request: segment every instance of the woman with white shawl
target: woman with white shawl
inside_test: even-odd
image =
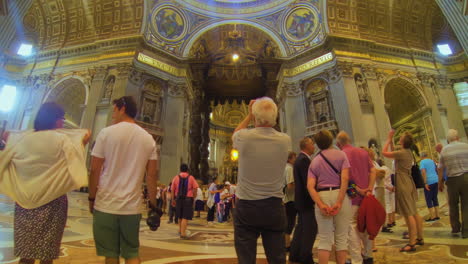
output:
[[[85,164],[84,147],[89,141],[90,133],[86,130],[63,130],[64,118],[64,110],[57,103],[45,103],[40,108],[34,123],[34,130],[16,133],[11,132],[4,151],[0,151],[0,192],[7,195],[15,201],[14,228],[15,255],[20,258],[20,264],[33,264],[37,258],[43,264],[49,264],[59,257],[61,242],[67,218],[68,203],[66,193],[87,184],[87,172]]]

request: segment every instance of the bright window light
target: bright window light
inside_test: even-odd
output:
[[[440,53],[443,55],[452,55],[453,53],[449,45],[447,44],[441,44],[436,46],[438,47]]]
[[[8,85],[4,85],[1,90],[0,93],[0,111],[9,112],[13,107],[16,95],[16,87],[14,86]]]
[[[32,53],[33,46],[30,44],[21,44],[18,50],[17,54],[21,56],[25,56],[26,57],[31,55]]]

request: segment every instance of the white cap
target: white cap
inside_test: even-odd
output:
[[[226,180],[225,185],[231,185],[229,181],[227,181]]]

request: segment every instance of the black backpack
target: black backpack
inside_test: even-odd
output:
[[[179,178],[179,184],[178,188],[177,199],[185,199],[187,195],[188,191],[188,182],[190,175],[188,177],[184,178],[183,178],[179,175],[178,174]]]

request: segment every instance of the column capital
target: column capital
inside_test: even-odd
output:
[[[302,91],[300,83],[284,83],[283,86],[283,90],[287,91],[286,92],[286,95],[289,96],[293,97],[295,96],[299,96],[301,95],[303,91]]]
[[[168,85],[168,95],[172,97],[185,97],[186,93],[187,85],[184,83],[179,83],[169,82]]]

